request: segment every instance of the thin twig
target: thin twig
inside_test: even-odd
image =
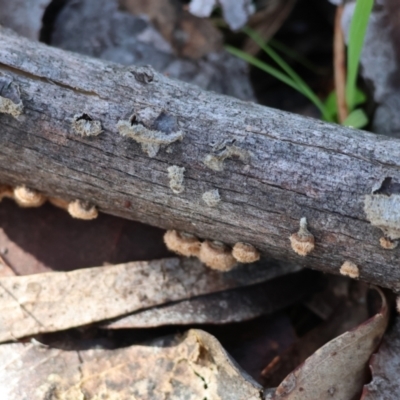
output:
[[[338,119],[340,123],[344,122],[348,115],[348,109],[346,101],[345,89],[346,81],[345,49],[343,33],[341,26],[341,22],[343,10],[343,6],[338,6],[336,12],[335,18],[334,33],[334,71],[335,85],[337,97]]]

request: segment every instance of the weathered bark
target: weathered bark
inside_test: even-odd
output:
[[[368,222],[364,209],[364,197],[380,187],[385,178],[392,178],[392,182],[400,181],[400,142],[395,140],[274,110],[251,103],[203,91],[194,86],[171,80],[147,68],[124,67],[37,44],[0,30],[0,77],[8,88],[1,93],[11,93],[10,88],[19,88],[24,109],[20,117],[0,114],[0,183],[25,184],[46,194],[71,200],[77,198],[93,202],[104,212],[166,228],[173,228],[231,244],[240,241],[252,243],[266,256],[337,274],[344,261],[349,260],[358,265],[361,279],[400,291],[399,249],[385,250],[378,245],[382,232]],[[300,217],[306,217],[316,240],[316,249],[306,257],[297,256],[290,247],[289,236],[298,229]],[[103,133],[92,137],[80,136],[72,127],[73,117],[84,113],[101,123]],[[129,135],[130,123],[117,123],[133,114],[137,117],[132,129],[146,141],[152,135],[165,145],[141,144],[129,137],[122,137],[121,132]],[[185,168],[183,183],[170,185],[168,168],[174,165]],[[204,192],[219,190],[221,201],[211,208],[202,198]],[[398,223],[398,194],[392,194],[394,219],[391,225]],[[396,191],[396,184],[386,189],[392,193]]]

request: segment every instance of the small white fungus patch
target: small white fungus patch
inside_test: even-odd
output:
[[[184,176],[185,168],[183,167],[179,167],[175,165],[168,167],[168,171],[169,183],[171,189],[175,194],[179,194],[183,192],[184,190]]]
[[[216,207],[221,200],[220,195],[218,189],[214,189],[204,193],[202,196],[203,201],[210,207]]]

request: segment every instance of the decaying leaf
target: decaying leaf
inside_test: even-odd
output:
[[[27,399],[32,400],[56,399],[63,400],[103,399],[128,400],[153,400],[176,399],[197,400],[201,399],[216,400],[259,400],[262,396],[262,388],[248,376],[233,362],[217,340],[209,334],[200,330],[191,330],[183,337],[170,337],[156,340],[145,346],[138,345],[114,350],[95,349],[76,351],[66,351],[33,344],[12,343],[0,346],[0,364],[2,368],[0,375],[0,391],[2,399],[13,400]]]
[[[269,387],[275,387],[292,371],[321,347],[338,336],[360,324],[368,318],[367,299],[368,285],[362,282],[352,282],[348,279],[337,277],[331,277],[334,284],[329,286],[327,290],[343,290],[343,293],[336,293],[337,299],[334,310],[328,319],[308,332],[286,350],[267,365],[262,372],[262,376],[264,377],[263,384]],[[341,288],[343,281],[347,282],[348,291],[345,291]],[[322,301],[321,295],[318,300]]]
[[[34,275],[0,278],[0,341],[5,341],[39,333],[56,331],[117,317],[140,309],[207,293],[211,293],[249,284],[261,282],[280,274],[284,274],[293,269],[253,264],[222,274],[208,269],[195,259],[169,258],[150,262],[135,262],[113,266],[83,269],[70,272],[52,272]]]
[[[198,297],[137,312],[109,323],[104,327],[113,329],[126,328],[139,328],[154,327],[166,325],[205,324],[223,324],[247,320],[270,313],[294,303],[312,291],[315,281],[306,270],[272,280],[264,283]]]
[[[363,393],[362,400],[387,400],[396,399],[399,397],[400,389],[399,370],[400,372],[400,319],[398,315],[394,324],[385,335],[377,353],[373,355],[370,364],[372,375],[372,380],[369,384],[365,386]]]
[[[223,39],[221,33],[212,21],[194,16],[184,9],[180,0],[119,0],[119,4],[121,8],[128,11],[134,15],[146,15],[160,32],[165,39],[171,44],[177,55],[194,59],[199,59],[212,52],[221,51]]]
[[[367,364],[371,355],[377,347],[386,329],[388,321],[388,309],[384,295],[381,291],[377,289],[382,297],[382,308],[376,315],[354,329],[339,336],[318,350],[293,372],[286,377],[276,390],[275,395],[270,399],[300,400],[348,399],[352,399],[361,391],[367,375]]]

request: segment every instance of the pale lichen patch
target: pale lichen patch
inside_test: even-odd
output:
[[[389,195],[377,193],[379,194],[366,195],[364,202],[364,210],[368,219],[372,225],[381,229],[387,238],[393,240],[400,239],[400,194],[394,194]]]
[[[206,166],[211,169],[217,171],[221,171],[225,168],[223,163],[225,159],[234,157],[238,157],[243,163],[248,164],[250,161],[251,153],[247,150],[235,145],[221,145],[214,148],[215,153],[206,155],[203,161]]]
[[[160,149],[161,146],[167,146],[177,141],[181,141],[183,139],[184,135],[182,131],[177,131],[169,133],[168,134],[158,130],[152,130],[135,121],[135,116],[133,116],[128,120],[120,120],[117,124],[117,128],[121,136],[127,137],[133,139],[142,146],[142,150],[150,157],[155,157]]]
[[[313,235],[308,231],[307,226],[307,221],[304,217],[300,219],[300,228],[298,232],[291,235],[289,239],[291,244],[292,249],[298,254],[302,256],[307,256],[310,252],[314,250],[315,246],[315,239]]]
[[[98,214],[97,208],[92,204],[88,202],[79,200],[77,200],[70,203],[69,203],[68,207],[68,211],[70,215],[74,218],[85,220],[91,220],[97,218]]]
[[[42,194],[35,190],[22,185],[14,188],[13,196],[18,205],[22,207],[40,207],[46,201],[46,197],[42,195]]]
[[[220,195],[218,189],[214,189],[203,193],[202,198],[205,203],[210,207],[216,207],[221,200]]]
[[[183,192],[184,190],[184,176],[185,168],[183,167],[179,167],[175,165],[168,167],[168,171],[169,183],[171,189],[175,194],[179,194]]]
[[[96,136],[102,133],[102,129],[101,122],[94,120],[88,115],[84,113],[85,114],[78,114],[74,115],[72,122],[72,127],[74,132],[84,137]]]
[[[19,86],[13,82],[13,78],[2,74],[0,74],[0,113],[8,114],[16,118],[22,114],[24,109],[23,104],[21,98]]]
[[[354,263],[350,261],[345,261],[341,267],[340,268],[340,273],[343,275],[348,276],[354,279],[358,278],[359,276],[359,270],[358,266]]]
[[[22,114],[23,110],[23,105],[22,101],[18,103],[15,103],[11,100],[7,98],[0,96],[0,113],[8,114],[16,118]]]

